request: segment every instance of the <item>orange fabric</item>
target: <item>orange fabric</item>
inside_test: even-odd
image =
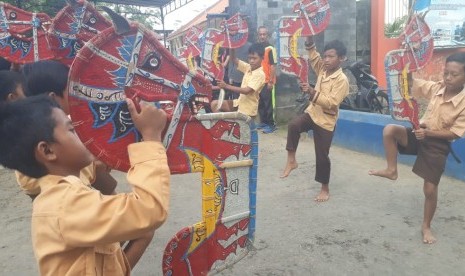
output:
[[[269,83],[271,79],[271,66],[275,66],[270,63],[270,53],[274,55],[273,50],[274,52],[274,48],[271,46],[269,46],[265,48],[265,50],[264,57],[261,64],[264,72],[265,72],[265,83]],[[275,84],[276,82],[276,77],[275,75],[271,83]]]

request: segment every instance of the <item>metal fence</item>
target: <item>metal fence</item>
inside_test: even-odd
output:
[[[395,20],[403,17],[408,14],[409,9],[411,5],[412,0],[386,0],[385,3],[385,23],[388,24],[392,24]]]

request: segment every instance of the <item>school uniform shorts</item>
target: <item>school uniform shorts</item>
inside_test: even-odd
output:
[[[427,137],[422,140],[417,140],[414,133],[412,132],[412,128],[406,128],[408,138],[408,142],[405,147],[398,145],[399,154],[413,155],[417,155],[412,171],[423,179],[436,185],[438,185],[445,168],[447,157],[450,151],[450,142],[446,140],[442,139]]]

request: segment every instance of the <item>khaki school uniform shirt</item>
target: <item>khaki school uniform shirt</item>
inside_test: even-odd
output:
[[[426,125],[427,128],[431,130],[449,130],[461,138],[465,133],[465,88],[458,94],[446,101],[444,100],[445,86],[443,82],[437,82],[414,79],[412,90],[412,95],[415,97],[422,97],[430,99],[427,109],[419,122]]]
[[[334,131],[339,111],[339,105],[349,93],[349,83],[348,79],[341,69],[328,76],[324,67],[324,63],[314,46],[308,52],[310,64],[317,75],[317,80],[315,88],[316,92],[310,104],[305,112],[309,114],[314,122],[319,126],[329,131]]]
[[[38,179],[27,176],[18,171],[15,171],[16,178],[17,182],[21,189],[24,193],[31,196],[38,195],[40,192],[40,187]],[[80,171],[80,178],[83,183],[87,185],[92,185],[95,181],[96,177],[95,164],[93,161],[91,164]]]
[[[242,81],[241,88],[249,87],[255,91],[253,93],[245,94],[241,94],[237,100],[234,100],[234,107],[238,107],[238,112],[239,112],[252,117],[257,115],[259,99],[259,94],[265,84],[265,74],[263,71],[262,67],[259,68],[252,71],[251,66],[247,63],[240,60],[239,61],[237,69],[245,74]]]
[[[160,226],[166,220],[169,203],[169,190],[170,176],[165,150],[162,143],[148,141],[130,145],[128,148],[131,165],[127,175],[128,182],[132,187],[131,193],[106,196],[82,182],[78,177],[48,175],[38,179],[41,191],[33,202],[32,225],[31,229],[34,252],[39,265],[40,275],[130,275],[130,267],[121,249],[119,242],[138,238],[148,231]]]

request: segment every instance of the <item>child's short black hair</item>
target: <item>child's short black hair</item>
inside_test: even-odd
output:
[[[68,66],[57,61],[49,60],[45,60],[24,65],[22,72],[26,79],[27,85],[26,89],[26,93],[28,96],[32,96],[44,94],[48,94],[53,91],[57,96],[63,97],[63,92],[67,85],[69,69]]]
[[[2,57],[0,57],[0,70],[10,70],[11,66],[11,63],[9,61]]]
[[[347,52],[347,50],[344,44],[339,40],[334,40],[329,42],[325,45],[324,50],[325,51],[333,49],[335,50],[339,58],[340,57],[346,56]]]
[[[0,70],[0,102],[3,102],[7,100],[9,94],[15,92],[16,88],[20,85],[24,87],[24,78],[20,73],[12,71]]]
[[[446,58],[446,63],[450,62],[454,62],[461,63],[463,66],[465,72],[465,52],[459,52],[451,55]]]
[[[53,108],[59,108],[58,104],[49,97],[45,95],[41,95],[0,105],[0,164],[8,168],[17,170],[26,175],[31,177],[38,178],[46,175],[47,171],[41,164],[36,161],[35,154],[35,148],[40,141],[54,142],[54,130],[56,123],[52,116]]]
[[[261,58],[263,58],[264,57],[265,47],[262,43],[255,43],[250,46],[248,50],[248,54],[256,54]]]

